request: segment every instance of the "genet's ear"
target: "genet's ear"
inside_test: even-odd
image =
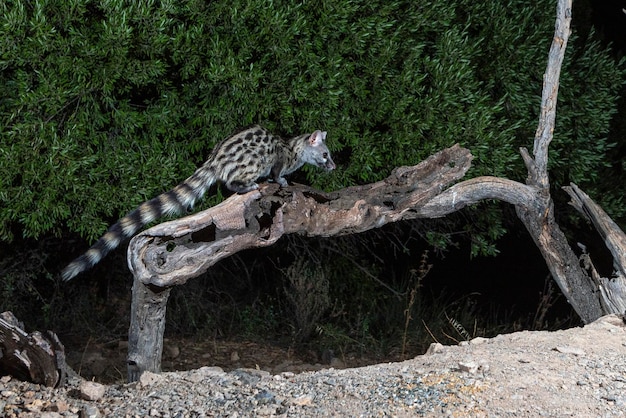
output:
[[[317,146],[323,143],[326,137],[327,133],[328,132],[324,131],[316,130],[316,131],[312,133],[309,139],[309,144],[312,146]]]

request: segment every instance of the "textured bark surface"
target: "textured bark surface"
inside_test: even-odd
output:
[[[44,334],[38,331],[30,333],[25,332],[23,324],[10,312],[3,312],[0,316],[0,376],[11,375],[20,379],[52,387],[56,387],[63,382],[67,371],[64,348],[54,332],[49,331]]]
[[[326,193],[301,185],[280,188],[274,184],[265,184],[258,190],[242,195],[233,195],[222,203],[197,214],[158,225],[139,234],[131,240],[128,255],[129,266],[141,283],[162,288],[183,284],[189,279],[201,274],[218,261],[244,249],[270,246],[285,234],[298,233],[310,236],[331,236],[357,233],[382,226],[387,223],[421,217],[443,216],[458,204],[453,200],[421,210],[429,201],[452,183],[462,178],[471,165],[472,156],[467,149],[455,145],[432,156],[416,166],[395,168],[387,179],[376,183],[343,189],[332,193]]]
[[[626,314],[626,235],[610,217],[585,193],[572,183],[569,187],[563,188],[571,197],[571,204],[592,223],[603,239],[614,260],[614,272],[612,278],[601,277],[594,267],[589,254],[585,253],[581,258],[584,266],[590,273],[594,283],[598,290],[603,309],[607,313]]]
[[[129,382],[137,381],[144,370],[160,371],[167,303],[171,288],[157,288],[153,286],[145,286],[135,277],[132,290],[131,321],[129,331],[129,346],[127,360],[127,377]]]

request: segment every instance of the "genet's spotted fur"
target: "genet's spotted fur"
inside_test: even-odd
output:
[[[214,183],[221,182],[229,189],[238,193],[246,193],[258,188],[257,180],[269,177],[284,187],[288,184],[284,177],[300,168],[306,163],[331,171],[335,166],[325,142],[326,132],[318,131],[285,140],[273,135],[260,126],[255,125],[227,138],[217,145],[204,165],[196,170],[193,175],[171,190],[143,203],[108,229],[106,233],[85,253],[68,265],[62,272],[62,277],[66,281],[91,268],[125,240],[131,237],[147,224],[163,216],[181,214],[194,205]]]

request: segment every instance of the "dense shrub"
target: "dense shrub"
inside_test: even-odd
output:
[[[11,240],[14,232],[30,237],[70,230],[93,240],[112,220],[146,199],[177,184],[205,159],[213,145],[238,127],[259,122],[278,132],[295,133],[320,128],[330,131],[329,141],[341,164],[335,175],[310,178],[315,185],[331,188],[378,179],[400,164],[413,164],[434,151],[457,141],[470,148],[476,157],[473,174],[495,174],[522,179],[523,169],[516,148],[531,145],[536,122],[541,82],[553,26],[554,2],[545,0],[531,6],[517,0],[505,2],[312,1],[299,4],[238,1],[220,2],[189,1],[173,2],[69,1],[3,2],[1,9],[0,113],[2,129],[0,169],[0,239]],[[604,138],[615,107],[615,94],[624,79],[622,70],[593,42],[568,50],[552,162],[556,180],[590,182],[611,146]]]

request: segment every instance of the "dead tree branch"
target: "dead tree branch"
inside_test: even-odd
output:
[[[299,233],[310,236],[331,236],[357,233],[380,227],[388,223],[417,218],[441,217],[484,199],[498,199],[514,205],[517,213],[543,255],[554,278],[563,293],[584,322],[590,322],[615,309],[623,309],[623,296],[613,297],[598,294],[616,292],[613,286],[623,286],[623,270],[620,281],[601,281],[596,273],[591,277],[581,265],[555,220],[547,167],[549,145],[553,137],[560,71],[570,31],[572,0],[559,0],[554,36],[545,73],[538,129],[534,140],[533,157],[523,147],[520,152],[528,171],[526,184],[495,177],[481,177],[454,184],[465,176],[473,158],[468,150],[457,145],[439,152],[416,166],[396,168],[386,180],[326,193],[303,186],[279,188],[276,184],[264,185],[258,190],[244,195],[234,195],[219,205],[185,218],[161,224],[139,234],[131,240],[128,252],[128,264],[134,275],[133,298],[128,360],[129,380],[136,380],[143,370],[159,371],[166,304],[170,288],[203,273],[218,261],[244,249],[270,246],[285,234]],[[610,241],[623,251],[626,239],[611,233]],[[578,205],[588,212],[591,205],[586,201]],[[622,251],[621,265],[625,266]]]
[[[626,235],[610,217],[585,193],[573,183],[563,189],[572,197],[570,204],[574,207],[593,224],[595,228],[600,234],[613,257],[614,263],[614,276],[610,278],[601,277],[595,269],[589,256],[584,254],[584,266],[591,272],[591,276],[599,291],[600,298],[605,313],[618,313],[622,314],[626,312]]]
[[[330,193],[325,193],[303,186],[279,187],[275,184],[265,184],[259,190],[243,195],[234,195],[218,205],[194,215],[161,224],[140,233],[131,240],[128,252],[128,264],[134,276],[131,322],[129,333],[128,381],[136,381],[143,370],[159,371],[161,357],[166,305],[171,288],[201,274],[218,261],[244,249],[270,246],[284,234],[299,233],[311,236],[328,236],[358,233],[393,222],[421,217],[420,208],[451,184],[462,178],[470,167],[472,158],[468,150],[456,145],[432,156],[416,166],[396,168],[387,179],[376,183],[348,188]],[[437,208],[433,206],[428,211],[437,217]],[[449,209],[443,205],[439,216],[443,216]]]
[[[555,221],[553,203],[550,193],[547,163],[548,163],[548,148],[553,136],[555,124],[560,72],[569,36],[572,12],[572,0],[558,0],[554,35],[549,54],[547,67],[544,76],[539,122],[534,141],[533,156],[532,158],[524,147],[520,150],[528,171],[527,185],[535,189],[537,198],[525,205],[516,205],[516,212],[543,255],[554,278],[563,293],[584,322],[590,322],[603,315],[603,310],[591,279],[585,271],[580,268],[578,259],[569,245],[565,236]]]
[[[218,261],[244,249],[270,246],[284,234],[299,233],[309,236],[330,236],[352,234],[380,227],[386,223],[426,216],[419,210],[446,187],[463,177],[470,166],[472,157],[468,150],[456,145],[432,156],[416,166],[396,168],[386,180],[366,185],[351,187],[327,194],[304,186],[294,186],[281,189],[276,184],[266,184],[259,190],[243,195],[234,195],[222,203],[195,215],[158,225],[139,234],[131,240],[128,255],[129,266],[141,283],[162,288],[183,284],[189,279],[201,274]],[[437,208],[431,206],[427,212],[437,217]],[[445,215],[448,209],[441,208],[439,217]]]

